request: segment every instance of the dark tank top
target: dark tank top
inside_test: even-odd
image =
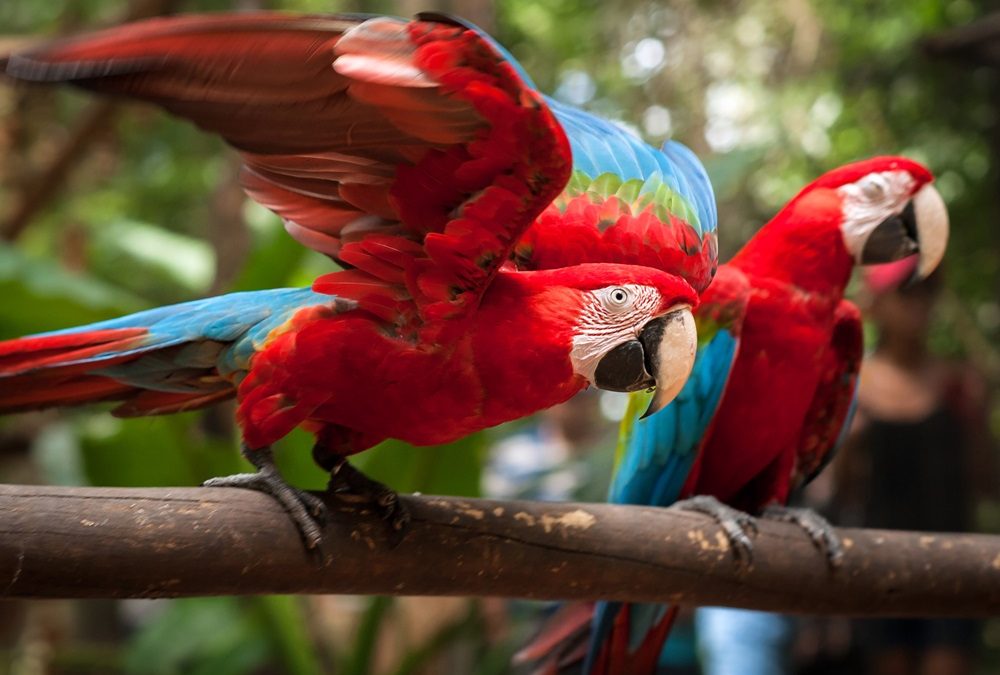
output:
[[[914,421],[896,421],[884,420],[868,415],[869,423],[860,439],[870,460],[871,473],[864,525],[875,528],[938,531],[967,531],[971,525],[968,477],[966,466],[967,455],[962,422],[944,403],[922,419]]]

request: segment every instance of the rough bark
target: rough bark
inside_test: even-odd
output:
[[[387,527],[360,504],[334,503],[325,533],[323,556],[307,554],[290,520],[270,497],[245,490],[194,488],[125,489],[0,486],[0,597],[163,597],[204,595],[280,593],[331,593],[501,596],[555,599],[610,599],[744,607],[802,613],[871,615],[984,616],[1000,613],[1000,537],[841,529],[847,552],[843,567],[832,572],[801,530],[788,524],[761,522],[752,568],[738,568],[720,531],[706,516],[672,510],[598,504],[510,502],[438,497],[404,497],[414,519],[403,540],[395,542]]]

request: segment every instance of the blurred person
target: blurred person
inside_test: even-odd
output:
[[[702,671],[704,675],[783,675],[789,672],[789,656],[795,628],[792,618],[768,612],[720,607],[705,607],[695,610],[695,624],[698,647],[701,658]]]
[[[866,296],[861,304],[877,331],[876,350],[863,361],[857,397],[857,410],[851,433],[838,458],[835,471],[836,495],[843,525],[852,522],[865,527],[923,531],[962,532],[974,529],[974,508],[979,498],[996,494],[997,470],[987,423],[988,404],[985,380],[968,364],[945,361],[929,353],[928,334],[942,280],[940,270],[920,283],[907,284],[914,263],[906,260],[873,268],[863,276]],[[880,675],[961,675],[972,672],[979,638],[980,622],[960,619],[871,619],[856,623],[860,645],[865,650],[870,672]]]

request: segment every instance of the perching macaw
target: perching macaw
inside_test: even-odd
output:
[[[623,423],[609,502],[662,506],[676,505],[713,514],[724,528],[737,557],[749,561],[753,519],[724,505],[752,513],[789,520],[800,524],[836,565],[842,552],[827,523],[809,510],[784,508],[791,492],[811,480],[828,462],[847,425],[863,351],[860,313],[842,296],[854,265],[887,262],[919,254],[915,276],[924,277],[936,268],[944,254],[948,232],[948,216],[927,168],[902,157],[880,157],[836,168],[804,188],[726,264],[722,265],[695,313],[700,342],[693,373],[677,398],[661,411],[640,419],[643,393],[633,394]],[[592,607],[576,605],[562,611],[522,655],[526,661],[546,657],[550,666],[565,665],[585,658],[584,673],[652,674],[678,608],[660,605],[600,602]]]
[[[242,183],[251,197],[281,215],[290,235],[348,268],[322,276],[309,288],[239,293],[146,311],[111,321],[0,343],[0,412],[101,401],[121,401],[114,414],[132,417],[193,409],[236,396],[244,454],[259,472],[212,480],[206,484],[250,487],[271,493],[289,510],[310,548],[319,543],[320,501],[287,485],[275,470],[268,446],[299,425],[316,432],[315,460],[331,474],[331,488],[363,491],[374,498],[397,528],[406,518],[392,492],[354,472],[344,458],[391,437],[420,445],[442,443],[559,403],[588,385],[627,392],[656,385],[661,405],[677,393],[690,371],[697,342],[691,310],[716,269],[715,201],[700,162],[678,143],[652,149],[614,125],[540,96],[515,60],[487,36],[443,16],[423,15],[413,22],[386,17],[289,15],[267,12],[176,17],[140,22],[53,44],[0,60],[9,77],[35,82],[68,82],[92,90],[150,101],[225,138],[243,158]]]

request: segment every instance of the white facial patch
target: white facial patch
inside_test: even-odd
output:
[[[915,180],[907,171],[894,170],[869,174],[854,183],[845,184],[837,189],[843,200],[843,221],[841,229],[846,249],[855,260],[859,261],[864,244],[875,228],[885,220],[902,212],[914,189]]]
[[[634,284],[626,284],[618,286],[607,287],[588,292],[572,344],[571,358],[575,372],[594,384],[595,372],[602,357],[613,348],[629,340],[637,338],[641,330],[654,316],[661,304],[661,296],[656,288]]]

